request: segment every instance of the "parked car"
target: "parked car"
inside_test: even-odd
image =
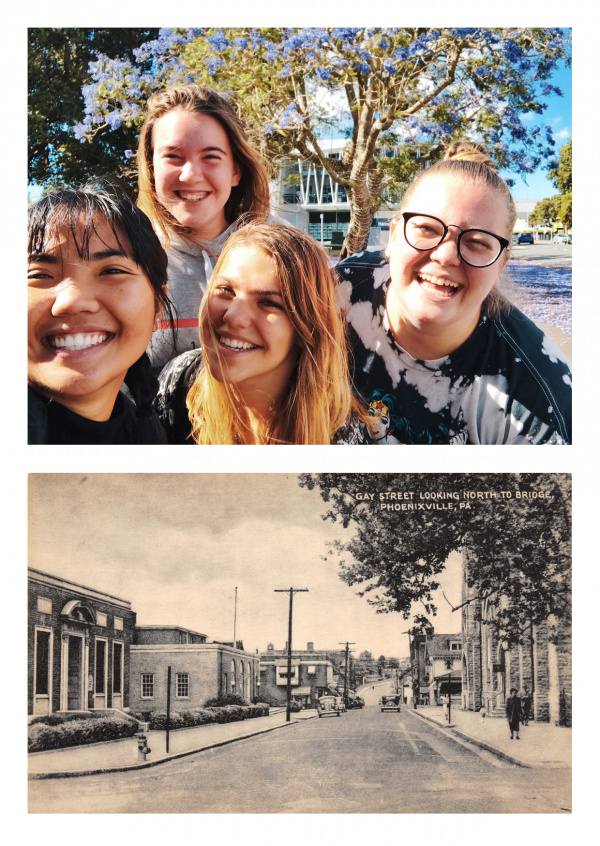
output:
[[[401,703],[402,699],[401,695],[397,694],[398,695],[392,695],[382,696],[380,700],[380,708],[382,712],[388,710],[394,710],[400,712],[401,708]]]
[[[360,709],[365,706],[365,702],[363,698],[359,696],[349,697],[348,704],[348,709]]]
[[[338,706],[338,697],[332,696],[323,696],[318,700],[317,709],[319,719],[323,716],[339,716],[342,712]]]
[[[524,244],[528,243],[530,244],[534,244],[534,238],[532,233],[524,232],[519,234],[517,240],[517,244]]]
[[[555,234],[553,239],[554,243],[558,243],[567,244],[571,243],[571,236],[564,233]]]

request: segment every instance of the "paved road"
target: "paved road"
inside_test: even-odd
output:
[[[571,266],[572,256],[572,245],[556,244],[549,242],[540,242],[533,245],[526,244],[522,245],[513,244],[511,247],[511,258],[517,260],[522,259],[552,266]]]
[[[440,730],[420,720],[408,708],[399,714],[366,707],[337,717],[307,720],[262,736],[134,773],[29,782],[29,810],[33,813],[467,813],[563,813],[570,810],[570,769],[530,770],[503,763],[487,753],[479,753],[445,736]]]

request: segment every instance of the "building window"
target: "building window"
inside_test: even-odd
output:
[[[36,663],[36,695],[49,695],[50,673],[50,632],[41,630],[36,630],[36,649],[35,653]]]
[[[123,629],[123,618],[117,617],[115,615],[114,620],[114,629],[120,631],[124,630]]]
[[[461,643],[456,642],[452,642],[454,643],[451,643],[451,651],[461,651]]]
[[[179,640],[180,644],[188,644],[189,642],[189,637],[188,633],[184,632],[180,632],[179,636]]]
[[[98,626],[105,627],[107,626],[107,614],[100,612],[96,612],[96,623]]]
[[[52,604],[51,600],[43,597],[37,596],[37,608],[38,612],[46,614],[52,614]]]
[[[312,665],[307,667],[307,673],[312,675],[316,673],[316,666],[312,666]]]
[[[150,698],[154,697],[154,673],[141,673],[141,696],[143,699]]]
[[[189,698],[189,673],[176,673],[176,698]]]
[[[106,675],[107,643],[103,640],[96,640],[95,693],[98,694],[106,694]]]
[[[117,695],[122,693],[123,663],[123,644],[120,642],[113,642],[113,694]]]

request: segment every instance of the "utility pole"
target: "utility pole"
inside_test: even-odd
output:
[[[292,654],[292,625],[293,603],[293,594],[297,592],[308,592],[308,589],[295,589],[291,587],[288,589],[275,589],[274,592],[282,592],[289,593],[289,610],[288,633],[288,642],[287,679],[286,698],[287,702],[286,713],[286,722],[290,722],[291,704],[291,676]]]
[[[344,693],[344,703],[347,710],[348,708],[348,689],[349,667],[349,645],[355,645],[355,642],[346,642],[345,645],[346,646],[345,653],[345,670]],[[344,645],[341,641],[339,645]]]

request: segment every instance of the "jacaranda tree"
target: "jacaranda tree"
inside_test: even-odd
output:
[[[406,28],[266,29],[167,29],[134,52],[134,58],[99,56],[91,68],[93,82],[84,88],[85,116],[76,130],[79,139],[92,143],[98,130],[140,124],[145,100],[151,93],[167,85],[198,81],[230,95],[247,125],[255,145],[274,160],[293,154],[323,169],[347,191],[352,219],[341,257],[365,247],[373,217],[385,198],[395,200],[417,168],[438,158],[449,141],[468,136],[483,139],[500,166],[516,173],[533,173],[543,161],[548,168],[556,165],[552,132],[523,121],[523,115],[544,112],[543,96],[560,91],[549,82],[560,60],[570,63],[569,33],[561,29]],[[348,140],[342,155],[336,159],[321,144],[331,127],[346,127]],[[399,149],[398,157],[386,157],[385,149]]]
[[[341,579],[349,585],[360,586],[359,593],[380,613],[399,612],[419,630],[430,629],[437,610],[433,596],[451,551],[463,551],[468,562],[465,579],[472,590],[470,599],[502,600],[502,608],[495,621],[498,631],[509,643],[519,642],[535,626],[554,614],[557,619],[567,619],[570,613],[571,533],[571,483],[568,475],[532,474],[306,474],[300,477],[300,486],[318,490],[329,509],[322,516],[346,530],[343,537],[332,544],[327,557],[339,563]]]

